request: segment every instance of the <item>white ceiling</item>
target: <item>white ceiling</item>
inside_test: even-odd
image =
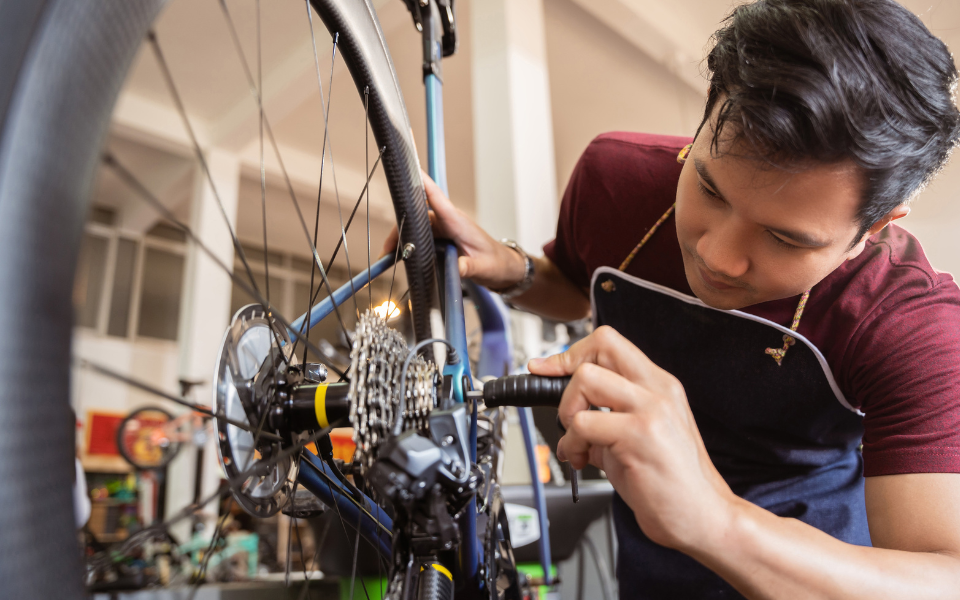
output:
[[[558,188],[561,192],[581,151],[597,133],[618,129],[690,135],[699,121],[705,85],[697,73],[710,35],[737,0],[543,0],[557,170]],[[157,36],[202,145],[222,148],[242,156],[244,183],[240,186],[239,236],[256,241],[260,237],[259,128],[257,109],[218,0],[172,0],[156,25]],[[261,22],[264,104],[305,215],[314,215],[324,126],[305,0],[263,0]],[[134,65],[115,114],[114,151],[128,162],[179,216],[186,217],[192,181],[189,175],[191,149],[153,55],[145,45]],[[470,52],[470,0],[457,0],[460,41],[459,54],[443,62],[448,175],[452,200],[469,213],[474,212],[473,148]],[[341,61],[334,69],[330,130],[338,187],[345,211],[355,201],[364,179],[364,119],[362,102]],[[425,118],[420,66],[420,39],[401,0],[374,0],[394,61],[421,156],[425,157]],[[306,246],[283,220],[295,214],[272,152],[267,145],[269,233],[282,249],[305,254]],[[960,3],[955,0],[907,0],[903,2],[951,46],[960,47]],[[248,62],[256,77],[256,0],[227,0]],[[385,235],[391,215],[383,177],[376,177],[371,193],[374,235]],[[96,201],[124,210],[132,196],[108,176],[100,182]],[[313,19],[324,90],[328,95],[331,39],[318,19]],[[321,220],[333,239],[339,227],[331,179],[325,181]],[[128,209],[123,222],[144,227],[144,217]],[[610,19],[610,14],[631,25],[629,30]]]

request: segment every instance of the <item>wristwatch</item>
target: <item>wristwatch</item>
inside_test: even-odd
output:
[[[506,288],[499,290],[491,290],[500,295],[505,299],[510,299],[518,296],[529,290],[533,283],[535,275],[534,262],[529,256],[515,241],[507,239],[502,239],[501,243],[505,246],[517,252],[524,259],[525,267],[524,277],[518,282]]]

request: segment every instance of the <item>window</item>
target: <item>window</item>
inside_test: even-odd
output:
[[[107,331],[108,335],[126,338],[130,330],[129,326],[135,274],[137,265],[138,247],[137,243],[129,239],[119,238],[117,244],[117,252],[108,327]]]
[[[101,334],[122,338],[146,337],[176,341],[178,332],[186,247],[183,232],[165,223],[156,224],[146,235],[138,236],[117,230],[114,226],[115,214],[108,208],[94,207],[87,223],[76,272],[74,290],[75,326],[94,330]]]
[[[108,249],[110,238],[88,232],[84,234],[81,245],[78,266],[75,276],[75,283],[73,296],[75,311],[75,320],[77,325],[85,327],[96,327],[98,320],[104,287]]]
[[[138,332],[139,336],[171,340],[177,339],[179,321],[180,297],[184,268],[184,257],[175,253],[147,246],[144,253],[142,286],[140,296]]]

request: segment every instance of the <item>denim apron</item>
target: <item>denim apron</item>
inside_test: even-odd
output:
[[[683,385],[703,441],[716,468],[737,495],[777,515],[797,519],[848,543],[870,546],[864,499],[861,455],[862,415],[847,402],[822,354],[808,339],[778,324],[743,312],[717,310],[690,296],[604,266],[595,272],[590,286],[594,325],[609,325],[630,340],[656,364],[679,379]],[[619,545],[617,571],[621,599],[712,599],[743,598],[731,585],[687,555],[652,543],[641,531],[630,508],[616,494],[613,511]],[[785,333],[796,339],[780,365],[763,349],[779,345]]]

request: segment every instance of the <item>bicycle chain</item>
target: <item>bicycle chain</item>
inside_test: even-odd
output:
[[[428,429],[428,414],[436,406],[439,375],[436,365],[417,356],[407,366],[404,408],[400,412],[400,379],[403,364],[409,354],[407,344],[399,332],[387,326],[386,321],[368,309],[359,319],[353,339],[348,374],[350,381],[348,396],[350,403],[350,419],[353,425],[353,439],[357,446],[362,469],[369,468],[376,459],[378,447],[392,435],[396,417],[399,412],[403,420],[403,430],[415,428],[423,432]]]

